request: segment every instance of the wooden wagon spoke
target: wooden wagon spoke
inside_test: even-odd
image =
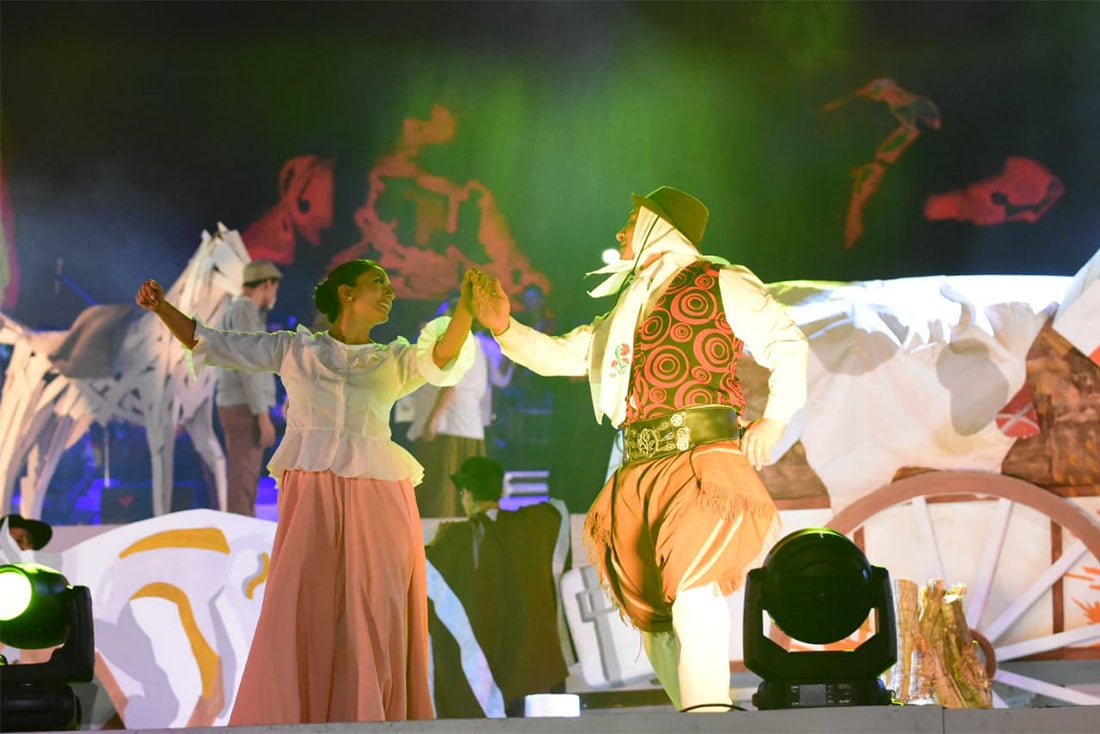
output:
[[[1069,646],[1090,642],[1100,638],[1100,622],[1090,625],[1032,639],[995,648],[996,660],[1001,661],[1011,660],[1032,655],[1047,652]]]
[[[1008,606],[997,619],[981,631],[991,643],[998,639],[1045,593],[1071,569],[1075,566],[1087,550],[1083,542],[1078,541],[1044,571],[1027,590]]]
[[[978,570],[976,582],[970,586],[967,596],[967,621],[972,628],[977,628],[984,613],[1002,553],[1013,509],[1015,505],[1012,501],[1002,498],[998,500],[997,513],[992,531],[980,566]]]
[[[994,676],[994,681],[1017,688],[1076,705],[1100,705],[1100,697],[1091,695],[1058,685],[1049,683],[1008,671],[999,669]]]
[[[926,498],[922,497],[917,497],[912,500],[911,506],[916,516],[916,520],[922,540],[923,547],[928,551],[935,578],[947,578],[934,525]]]

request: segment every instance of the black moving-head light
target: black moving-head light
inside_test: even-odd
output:
[[[745,666],[764,679],[752,700],[758,709],[856,705],[889,705],[893,697],[878,676],[897,660],[896,627],[889,574],[885,568],[872,566],[858,547],[842,534],[826,528],[808,528],[789,534],[772,547],[761,568],[750,570],[746,584],[743,632]],[[874,613],[874,635],[852,650],[788,650],[765,635],[764,612],[781,631],[794,640],[811,645],[824,645],[846,640]]]
[[[92,681],[94,674],[94,635],[90,592],[87,587],[70,585],[66,578],[56,570],[35,563],[19,563],[0,566],[0,643],[23,650],[45,649],[58,646],[46,662],[9,664],[0,656],[0,731],[38,731],[78,729],[81,715],[79,701],[69,684]]]

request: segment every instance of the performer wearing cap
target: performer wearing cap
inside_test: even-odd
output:
[[[274,445],[276,434],[269,410],[275,405],[276,387],[274,374],[218,368],[215,401],[225,437],[227,458],[227,507],[221,509],[240,514],[254,516],[258,484],[262,467],[264,450]],[[256,259],[245,266],[241,293],[229,302],[218,326],[221,330],[243,332],[266,332],[266,314],[275,304],[282,274],[272,262]]]
[[[549,337],[510,318],[509,302],[500,283],[475,287],[474,315],[494,332],[506,356],[544,376],[588,376],[597,421],[606,416],[624,435],[624,462],[594,501],[586,520],[585,537],[592,560],[623,614],[641,631],[647,653],[673,704],[683,711],[721,711],[730,709],[728,654],[730,619],[726,596],[741,585],[746,570],[775,531],[777,508],[754,470],[768,462],[791,417],[805,404],[808,341],[750,270],[698,251],[710,212],[696,197],[666,185],[645,196],[634,195],[627,223],[617,234],[622,259],[595,272],[609,277],[589,294],[595,297],[619,294],[612,311],[560,337]],[[757,363],[770,370],[768,403],[761,418],[744,428],[740,415],[746,404],[735,371],[744,346],[750,350]]]
[[[560,500],[534,503],[512,510],[502,509],[504,466],[486,457],[468,457],[451,477],[467,519],[441,523],[426,550],[428,563],[429,630],[432,641],[434,701],[438,718],[465,718],[523,716],[525,695],[563,691],[568,672],[559,631],[557,581],[570,561],[569,512]],[[459,602],[473,639],[468,639],[452,598]],[[471,654],[469,647],[476,646],[481,655]]]
[[[18,514],[10,514],[0,518],[0,527],[6,522],[8,531],[16,545],[22,550],[40,550],[52,539],[52,527],[44,521],[26,518]]]

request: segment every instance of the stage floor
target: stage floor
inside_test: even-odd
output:
[[[499,734],[514,733],[566,734],[695,734],[741,732],[813,734],[1000,734],[1073,734],[1097,731],[1100,707],[1063,707],[1038,709],[950,710],[934,706],[884,706],[736,712],[725,714],[683,714],[621,709],[606,709],[584,713],[578,718],[547,718],[389,722],[265,727],[233,727],[233,734],[270,734],[275,731],[290,734],[365,734],[369,733],[404,734]],[[188,730],[188,734],[226,734],[226,727]]]

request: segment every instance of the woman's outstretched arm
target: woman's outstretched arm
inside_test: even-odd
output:
[[[150,279],[141,284],[135,298],[136,303],[143,308],[156,314],[169,329],[173,336],[185,347],[191,350],[197,343],[195,337],[196,323],[194,319],[183,314],[175,306],[165,299],[163,287],[156,280]]]
[[[461,295],[456,306],[449,325],[443,335],[435,345],[432,356],[436,366],[442,368],[458,356],[466,339],[470,337],[473,323],[473,317],[470,306],[470,300],[476,271],[469,269],[464,276],[461,287]]]

